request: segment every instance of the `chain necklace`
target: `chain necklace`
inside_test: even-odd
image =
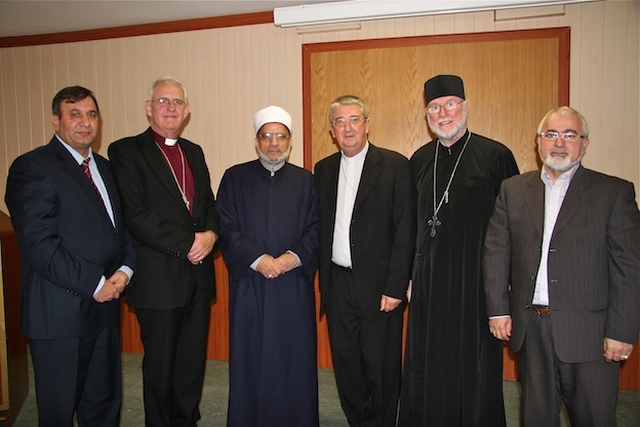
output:
[[[442,197],[437,205],[436,194],[436,179],[437,171],[438,151],[440,144],[440,140],[437,141],[434,163],[433,174],[433,199],[434,213],[432,218],[428,221],[428,225],[431,226],[430,236],[435,237],[437,232],[436,227],[440,226],[441,222],[438,218],[438,213],[443,204],[444,203],[448,203],[449,190],[462,156],[469,142],[471,135],[470,131],[455,163]]]
[[[181,195],[181,197],[188,211],[190,211],[190,203],[186,195],[186,169],[184,155],[181,147],[177,144],[178,151],[180,155],[181,169],[181,173],[182,183],[180,183],[173,167],[167,155],[158,144],[157,142],[156,142],[168,166]]]

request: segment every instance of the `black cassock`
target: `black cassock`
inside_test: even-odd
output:
[[[445,199],[438,211],[434,237],[432,231],[434,211],[433,187],[434,183],[433,171],[437,139],[418,149],[411,158],[418,194],[418,230],[414,268],[400,414],[399,426],[475,426],[498,427],[506,425],[502,393],[502,355],[503,343],[492,336],[488,329],[482,274],[481,256],[486,229],[502,181],[519,172],[512,154],[504,145],[472,133],[464,151]],[[438,152],[435,207],[439,204],[458,158],[469,135],[469,131],[450,148],[439,145]]]
[[[230,272],[230,322],[229,399],[228,426],[318,426],[318,411],[314,274],[317,266],[318,236],[318,213],[314,178],[310,172],[287,163],[273,175],[257,160],[232,167],[226,171],[220,185],[216,207],[220,218],[220,246]],[[262,253],[277,257],[288,250],[295,252],[304,265],[270,281],[249,267]]]

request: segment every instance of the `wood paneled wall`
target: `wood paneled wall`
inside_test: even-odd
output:
[[[225,169],[232,165],[255,158],[252,119],[254,113],[264,106],[275,104],[287,109],[293,117],[293,163],[303,166],[302,109],[302,46],[308,43],[561,27],[571,27],[570,104],[585,115],[590,125],[591,144],[583,163],[588,167],[625,178],[640,187],[640,107],[639,103],[640,5],[638,1],[608,0],[565,6],[565,15],[495,21],[493,12],[456,14],[362,22],[360,30],[298,35],[295,29],[280,29],[269,23],[212,29],[194,26],[192,31],[125,37],[128,33],[105,38],[103,31],[99,40],[0,48],[0,188],[5,189],[8,167],[18,155],[48,142],[52,135],[50,102],[61,87],[78,84],[95,91],[101,109],[102,129],[97,151],[106,155],[108,145],[116,139],[141,132],[148,126],[142,105],[150,82],[161,75],[172,75],[185,83],[191,105],[191,115],[183,136],[202,145],[210,170],[214,192]],[[215,355],[225,353],[226,337],[223,323],[210,336]],[[219,297],[212,315],[213,322],[224,322],[226,303]],[[224,266],[218,258],[218,275],[225,275]],[[7,210],[2,199],[0,210]]]

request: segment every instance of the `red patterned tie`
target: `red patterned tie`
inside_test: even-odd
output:
[[[101,194],[94,181],[92,177],[91,172],[89,168],[89,161],[92,159],[88,157],[83,160],[83,161],[81,165],[85,174],[93,186],[95,190],[104,204],[104,201]]]

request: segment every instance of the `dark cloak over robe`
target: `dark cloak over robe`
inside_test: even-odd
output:
[[[506,425],[502,392],[502,341],[496,339],[489,333],[482,276],[481,256],[486,229],[502,181],[519,172],[511,151],[504,145],[472,133],[449,190],[448,203],[443,203],[438,213],[440,223],[435,237],[430,237],[431,227],[428,222],[434,214],[433,189],[433,169],[437,140],[432,141],[416,151],[410,159],[415,176],[418,195],[418,229],[409,320],[399,426],[475,426],[498,427]],[[438,150],[436,206],[440,201],[459,155],[469,134],[469,130],[450,149],[441,145]]]
[[[231,167],[226,171],[221,182],[216,207],[219,213],[221,250],[230,272],[230,344],[229,379],[230,383],[228,421],[228,426],[318,426],[317,370],[314,275],[317,265],[317,253],[319,243],[317,201],[314,178],[309,171],[287,163],[273,175],[258,160]],[[249,267],[262,253],[278,257],[288,250],[296,252],[303,265],[274,279],[267,279]]]

